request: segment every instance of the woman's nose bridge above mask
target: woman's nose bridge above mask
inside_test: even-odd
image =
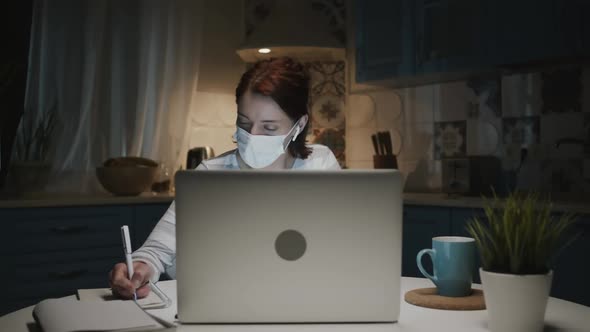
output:
[[[252,135],[266,135],[267,133],[265,129],[263,124],[253,124],[248,132]]]

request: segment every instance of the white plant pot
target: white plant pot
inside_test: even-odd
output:
[[[480,268],[480,272],[485,302],[489,318],[488,323],[489,329],[493,332],[538,332],[543,331],[544,325],[544,318],[553,276],[553,271],[543,275],[519,275],[488,272]]]

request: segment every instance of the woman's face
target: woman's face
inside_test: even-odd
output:
[[[238,113],[236,125],[253,135],[266,135],[271,136],[287,134],[295,124],[271,97],[248,92],[242,96],[238,102]]]

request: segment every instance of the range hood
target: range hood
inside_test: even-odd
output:
[[[333,36],[328,23],[330,18],[312,9],[311,0],[276,0],[271,12],[254,30],[247,38],[237,51],[242,60],[248,63],[271,57],[288,56],[295,58],[301,61],[330,61],[345,60],[345,51],[343,43]]]

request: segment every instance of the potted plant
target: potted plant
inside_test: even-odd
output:
[[[42,190],[48,181],[52,166],[48,158],[51,146],[53,135],[57,120],[57,110],[56,103],[38,118],[32,110],[26,110],[23,114],[15,141],[15,147],[14,158],[10,164],[9,171],[9,177],[12,181],[14,189],[17,193],[22,194]]]
[[[525,332],[542,331],[544,326],[544,317],[553,275],[552,266],[556,257],[564,247],[573,241],[576,236],[569,230],[575,220],[574,214],[565,214],[554,219],[551,214],[551,203],[547,200],[542,200],[537,193],[512,193],[503,201],[499,200],[495,194],[492,200],[486,200],[484,208],[487,221],[475,218],[467,224],[467,231],[475,239],[481,258],[482,267],[480,271],[485,301],[489,317],[489,327],[491,331],[509,332],[514,331]]]

